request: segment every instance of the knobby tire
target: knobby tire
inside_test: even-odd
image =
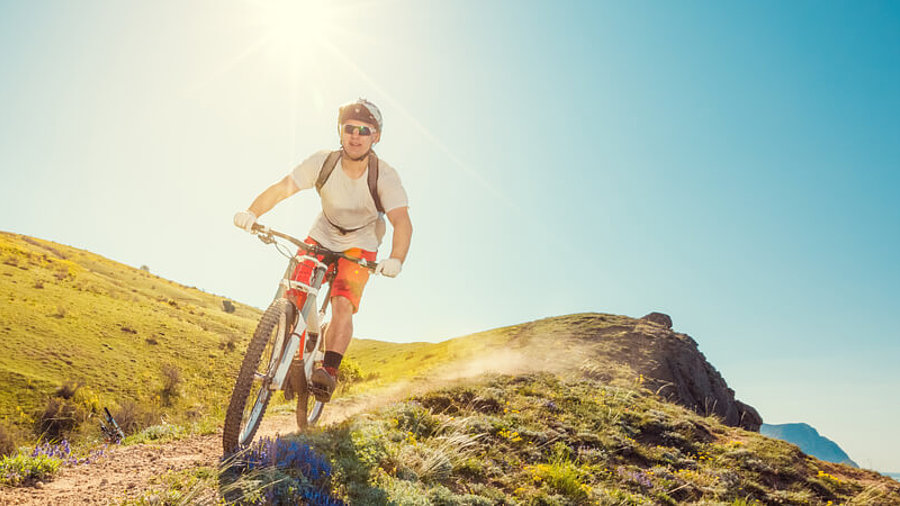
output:
[[[292,303],[286,299],[280,299],[273,302],[264,313],[259,322],[250,341],[239,372],[226,414],[223,432],[223,449],[226,455],[233,453],[243,444],[248,444],[253,440],[271,397],[274,392],[270,392],[262,402],[259,415],[245,440],[241,441],[241,433],[245,430],[243,418],[248,402],[256,403],[259,398],[259,392],[267,387],[263,383],[257,391],[251,393],[251,388],[263,354],[270,341],[278,342],[278,337],[274,332],[277,328],[282,314],[287,318],[282,341],[282,348],[286,345],[295,315],[295,310]],[[280,355],[283,349],[272,349],[272,353]]]

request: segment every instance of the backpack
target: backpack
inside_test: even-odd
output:
[[[377,192],[377,183],[379,172],[379,160],[374,151],[370,151],[368,161],[368,175],[367,180],[369,191],[374,201],[378,214],[377,222],[385,212]],[[317,192],[321,195],[321,190],[334,170],[342,154],[341,150],[330,152],[322,166],[315,184]],[[351,229],[347,229],[339,226],[334,223],[325,215],[326,220],[334,227],[339,230],[342,235],[361,229],[368,225]]]

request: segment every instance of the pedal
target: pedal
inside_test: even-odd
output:
[[[330,401],[333,392],[329,392],[327,388],[326,389],[311,382],[308,385],[309,391],[313,394],[317,401],[325,403]]]

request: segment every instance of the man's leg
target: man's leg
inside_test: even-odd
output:
[[[343,355],[346,351],[352,338],[353,327],[352,322],[352,317],[354,309],[353,305],[346,297],[340,296],[336,296],[331,298],[332,314],[332,318],[328,325],[325,338],[326,350],[334,352]]]
[[[311,379],[317,399],[324,402],[329,400],[336,386],[338,370],[344,354],[352,338],[353,329],[352,325],[353,305],[348,299],[342,296],[336,296],[331,298],[332,310],[332,317],[326,329],[325,338],[326,350],[323,367],[314,371]]]
[[[311,379],[314,392],[319,400],[323,402],[329,400],[336,384],[337,373],[344,354],[349,346],[353,333],[352,316],[358,310],[364,288],[369,276],[368,270],[344,258],[338,260],[337,271],[331,287],[331,295],[332,317],[325,333],[326,350],[323,367],[313,372]],[[355,248],[344,252],[349,256],[374,261],[376,253]]]

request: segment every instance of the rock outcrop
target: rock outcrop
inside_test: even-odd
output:
[[[672,330],[672,318],[662,313],[651,313],[640,319],[608,314],[579,314],[545,319],[522,325],[516,338],[523,345],[526,340],[530,341],[527,346],[534,347],[541,341],[551,343],[556,349],[563,348],[566,355],[560,360],[570,360],[576,349],[583,358],[587,374],[603,381],[640,382],[643,387],[703,415],[716,415],[726,424],[758,432],[763,420],[755,408],[739,401],[720,373],[711,365],[690,336]],[[552,358],[552,349],[546,348],[541,353]]]
[[[644,320],[661,325],[668,329],[672,328],[673,324],[672,320],[670,316],[666,314],[658,312],[651,312],[640,319]]]

